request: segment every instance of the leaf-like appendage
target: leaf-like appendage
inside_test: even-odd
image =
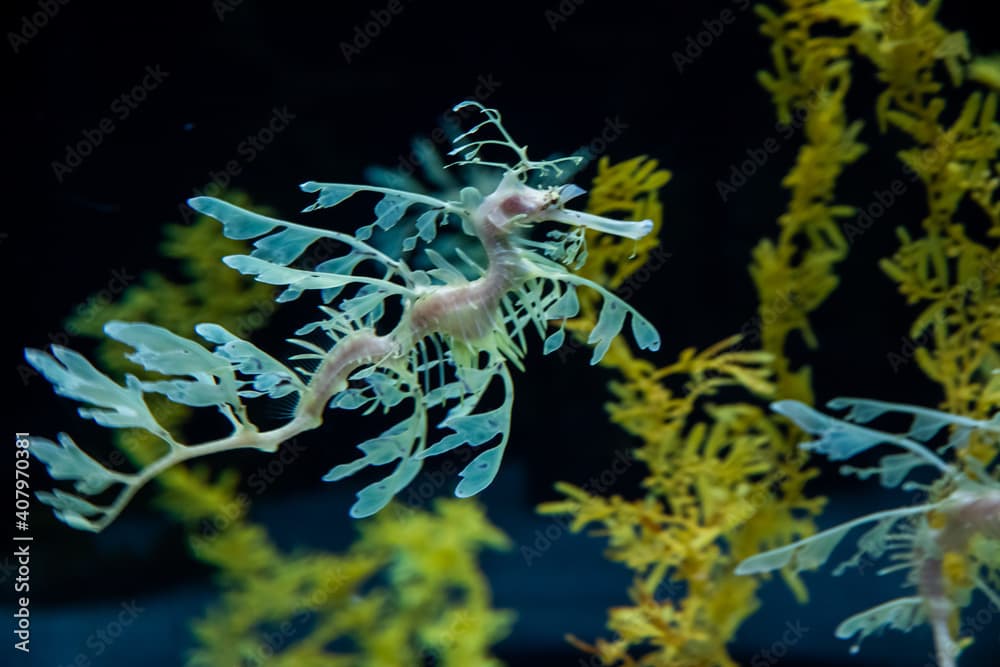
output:
[[[329,408],[336,408],[348,410],[353,410],[366,405],[374,401],[374,398],[366,395],[364,389],[358,388],[350,388],[336,394],[331,400],[329,404]]]
[[[926,460],[914,454],[908,453],[902,453],[885,455],[880,460],[879,466],[872,468],[859,468],[847,465],[841,466],[840,473],[847,475],[854,474],[860,479],[866,479],[874,474],[878,474],[882,486],[888,488],[895,488],[903,481],[912,469],[919,466],[928,464]]]
[[[252,212],[213,197],[200,196],[188,199],[188,205],[200,213],[220,221],[223,225],[223,233],[229,238],[236,240],[244,240],[254,238],[270,232],[277,227],[287,225],[284,221],[272,218]]]
[[[818,440],[803,444],[804,449],[822,454],[835,461],[847,459],[889,440],[893,437],[875,430],[847,423],[819,412],[805,404],[794,400],[784,400],[771,403],[772,410],[787,417],[811,434],[821,436]]]
[[[241,396],[268,394],[272,398],[279,398],[294,392],[303,393],[306,387],[296,373],[280,362],[251,343],[236,336],[218,324],[208,323],[197,324],[195,330],[202,338],[216,345],[214,355],[230,363],[234,369],[242,374],[255,377],[253,385],[256,392],[239,391]]]
[[[860,543],[861,550],[881,553],[884,548],[888,529],[896,522],[905,517],[922,514],[940,507],[941,502],[922,505],[909,506],[881,511],[860,517],[782,547],[751,556],[740,563],[735,570],[736,574],[744,575],[768,572],[792,565],[795,572],[815,568],[825,563],[834,549],[849,531],[859,526],[876,522],[880,525],[864,534]]]
[[[394,473],[382,480],[372,484],[359,491],[357,495],[358,499],[350,510],[350,515],[354,518],[362,518],[373,515],[387,505],[392,499],[397,494],[411,482],[420,471],[422,462],[416,459],[408,459],[401,462]]]
[[[848,409],[848,413],[844,416],[845,420],[860,423],[867,423],[885,414],[894,413],[905,414],[912,418],[910,427],[899,436],[926,442],[947,427],[955,427],[967,437],[970,428],[987,428],[987,422],[928,408],[897,403],[856,398],[838,397],[828,402],[827,406],[833,409]]]
[[[409,279],[405,265],[360,240],[365,234],[352,235],[310,227],[260,215],[210,197],[198,197],[188,202],[197,210],[222,222],[227,236],[243,239],[261,236],[254,244],[255,250],[249,255],[230,256],[223,259],[226,264],[245,274],[255,275],[260,282],[288,286],[277,298],[278,303],[296,300],[304,290],[321,289],[324,301],[329,302],[347,285],[354,283],[384,283],[396,295],[403,288],[388,281],[393,273]],[[305,210],[334,205],[359,192],[386,192],[385,189],[339,184],[306,183],[303,187],[306,191],[321,191],[320,201]],[[291,263],[301,259],[308,248],[321,239],[337,241],[351,248],[345,255],[324,260],[313,268],[290,268]],[[390,191],[382,199],[401,202],[402,210],[415,203],[443,208],[447,204],[426,196]],[[350,275],[364,260],[373,260],[389,268],[389,274],[381,281]],[[376,206],[382,211],[381,224],[388,224],[397,211],[396,207]],[[328,248],[322,248],[324,255],[328,256]]]
[[[566,289],[564,293],[544,312],[547,319],[566,319],[575,317],[579,314],[580,306],[575,287],[570,285]]]
[[[846,619],[836,628],[835,635],[841,639],[849,639],[855,635],[860,633],[854,649],[867,637],[887,627],[905,632],[926,621],[926,614],[923,600],[919,595],[895,599],[854,615]]]
[[[86,530],[97,533],[101,527],[96,521],[106,510],[101,508],[77,496],[56,489],[52,492],[38,491],[35,496],[43,503],[52,507],[56,516],[72,527],[81,530]]]
[[[398,377],[386,373],[376,372],[368,376],[365,381],[372,390],[378,403],[386,409],[395,407],[413,394],[412,389],[402,385]]]
[[[458,475],[463,478],[456,487],[454,494],[458,497],[463,498],[470,497],[477,494],[488,486],[493,480],[497,474],[504,450],[503,446],[499,445],[480,454],[467,465]]]
[[[543,344],[543,354],[548,355],[562,347],[565,340],[565,327],[561,327],[546,338]]]
[[[844,460],[886,442],[922,459],[923,464],[931,465],[948,474],[956,471],[921,443],[900,435],[885,433],[874,429],[843,421],[823,414],[800,402],[792,400],[784,400],[770,404],[773,410],[791,419],[808,432],[821,437],[817,440],[800,445],[803,449],[825,455],[832,460]],[[854,410],[861,410],[860,415],[873,417],[886,413],[888,404],[850,399],[836,399],[830,402],[835,408],[858,404]],[[903,478],[916,463],[899,459],[886,459],[885,463],[894,466],[896,470],[886,470],[883,476],[883,483],[896,480],[901,474]],[[956,431],[968,430],[968,425],[962,424]],[[955,416],[955,420],[974,421]],[[899,465],[910,466],[903,470]]]
[[[374,210],[377,219],[372,223],[358,228],[355,233],[356,237],[363,240],[370,238],[376,227],[383,231],[387,231],[393,228],[405,214],[408,208],[416,203],[412,198],[402,193],[390,193],[384,195],[382,199],[377,203]]]
[[[890,547],[890,536],[899,517],[889,517],[878,522],[857,540],[858,550],[852,558],[838,565],[833,572],[833,576],[839,576],[852,567],[859,567],[863,558],[870,558],[874,560],[881,558]]]
[[[858,400],[846,398],[835,398],[827,403],[827,407],[834,410],[849,409],[849,411],[844,417],[845,420],[857,423],[868,423],[893,410],[894,405],[880,401]]]
[[[209,381],[167,380],[165,381],[147,381],[140,383],[143,391],[149,393],[159,393],[164,395],[173,402],[194,407],[205,407],[227,405],[239,405],[230,401],[231,397],[224,391],[222,387]]]
[[[374,222],[357,228],[353,236],[360,241],[367,241],[376,230],[387,231],[391,230],[404,218],[411,206],[418,205],[430,207],[416,219],[416,234],[404,237],[401,250],[408,251],[415,247],[418,239],[429,242],[435,238],[436,226],[447,215],[448,203],[416,192],[389,187],[359,186],[333,183],[319,183],[310,181],[302,184],[301,189],[306,192],[320,192],[318,202],[305,208],[304,211],[312,211],[318,208],[335,206],[357,192],[380,193],[382,197],[375,206],[374,211],[376,217]]]
[[[782,547],[758,554],[744,560],[734,569],[737,575],[747,575],[773,571],[792,564],[794,572],[816,568],[825,563],[834,549],[853,526],[849,524],[845,524]]]
[[[453,381],[436,387],[424,394],[424,405],[429,408],[444,404],[451,401],[460,399],[470,391],[468,387],[461,381]]]
[[[69,349],[53,345],[51,356],[39,350],[27,349],[25,353],[26,360],[51,383],[58,394],[101,408],[79,408],[79,414],[109,428],[123,428],[132,427],[144,429],[156,433],[162,430],[143,400],[143,393],[139,381],[131,375],[126,377],[126,387],[119,385],[98,370],[81,355]]]
[[[596,325],[590,333],[587,343],[595,345],[590,364],[595,365],[603,359],[613,340],[621,331],[627,312],[622,303],[619,299],[605,297]]]
[[[300,188],[303,192],[310,193],[320,192],[317,201],[303,209],[304,212],[310,212],[318,209],[336,206],[360,191],[364,191],[367,187],[353,185],[333,183],[320,183],[311,181],[300,184]]]
[[[50,475],[55,479],[74,480],[74,486],[79,492],[91,495],[103,492],[113,484],[122,481],[122,476],[109,470],[82,451],[75,443],[69,435],[61,432],[58,436],[59,445],[47,439],[34,436],[31,437],[30,452],[46,466]]]
[[[383,231],[387,231],[396,225],[406,212],[406,211],[414,202],[410,198],[394,194],[386,194],[376,205],[374,211],[376,215],[376,219],[375,224],[380,227]]]
[[[345,317],[356,324],[372,328],[381,318],[385,311],[385,301],[390,295],[376,285],[365,285],[351,298],[343,299],[338,306],[339,310],[344,313]]]
[[[380,279],[290,268],[274,264],[251,256],[241,255],[231,255],[223,258],[224,263],[243,274],[254,275],[258,281],[274,285],[288,285],[288,295],[283,295],[277,300],[286,301],[296,298],[305,290],[317,290],[340,289],[353,283],[377,285],[386,293],[412,296],[412,292],[403,286]]]
[[[301,256],[309,246],[324,235],[318,230],[297,227],[285,228],[282,232],[263,237],[254,243],[255,249],[250,256],[284,266],[289,264]]]
[[[425,242],[428,243],[432,242],[436,237],[438,218],[443,214],[437,210],[432,209],[425,212],[418,217],[416,223],[417,236]]]
[[[506,435],[509,428],[510,412],[509,405],[504,405],[486,412],[447,417],[440,425],[454,430],[454,432],[445,436],[439,441],[421,453],[419,459],[441,454],[463,445],[476,446],[482,445],[498,435]]]
[[[349,463],[335,466],[323,477],[323,481],[335,481],[345,478],[370,465],[384,465],[400,458],[408,458],[414,442],[420,435],[421,420],[414,415],[390,427],[378,436],[361,443],[357,447],[366,455]]]
[[[193,377],[194,381],[182,380],[142,383],[143,390],[163,393],[176,402],[192,406],[229,405],[237,408],[240,404],[237,382],[230,366],[206,348],[195,342],[179,336],[161,327],[145,323],[130,323],[114,321],[106,324],[103,330],[111,337],[135,349],[127,358],[149,370],[168,375]]]
[[[168,375],[225,374],[226,368],[220,373],[218,359],[213,356],[210,351],[194,342],[179,336],[162,327],[153,324],[112,321],[105,324],[104,331],[110,337],[134,348],[134,352],[127,355],[130,360],[148,370]]]
[[[464,386],[466,392],[462,395],[458,404],[452,408],[439,426],[454,431],[417,455],[420,459],[441,454],[463,445],[480,446],[497,436],[501,437],[500,448],[505,444],[509,433],[513,394],[509,373],[504,365],[493,363],[484,368],[477,368],[473,366],[459,366],[459,380]],[[502,404],[496,408],[480,413],[472,413],[485,390],[495,376],[499,376],[504,383],[505,394]]]
[[[659,334],[655,327],[644,317],[637,312],[633,311],[631,317],[631,328],[633,336],[639,348],[645,350],[656,351],[660,349],[661,342]]]
[[[447,284],[458,284],[467,282],[466,276],[450,262],[437,252],[430,248],[426,248],[425,253],[428,259],[436,268],[428,271],[430,275],[442,283]]]

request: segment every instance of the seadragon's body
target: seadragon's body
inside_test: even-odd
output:
[[[367,466],[397,464],[392,474],[362,489],[350,513],[357,518],[377,512],[418,474],[424,458],[462,446],[484,448],[461,472],[456,496],[471,496],[486,487],[496,474],[508,438],[513,389],[508,363],[520,368],[529,327],[545,337],[546,354],[563,345],[566,320],[578,314],[577,286],[599,290],[605,302],[588,341],[596,345],[592,364],[601,358],[628,318],[639,347],[657,350],[660,338],[651,324],[618,297],[569,269],[585,259],[584,227],[636,239],[652,231],[651,221],[617,221],[565,208],[566,203],[584,191],[572,185],[538,186],[537,182],[561,174],[560,163],[578,160],[572,157],[536,162],[507,133],[496,111],[466,101],[486,118],[455,141],[463,159],[455,164],[503,169],[498,186],[486,195],[471,186],[463,190],[458,201],[444,201],[425,194],[372,186],[306,182],[301,188],[319,197],[306,211],[332,207],[361,192],[380,195],[374,222],[350,234],[318,229],[256,214],[215,198],[198,196],[189,202],[193,208],[220,221],[230,239],[255,239],[253,253],[224,258],[226,264],[263,282],[286,287],[277,301],[292,301],[307,291],[319,291],[324,318],[299,328],[293,341],[307,351],[291,359],[312,361],[312,370],[294,369],[215,324],[199,324],[195,331],[216,349],[211,350],[156,326],[143,323],[110,322],[105,333],[135,349],[129,359],[170,379],[145,382],[128,375],[124,385],[117,384],[73,351],[53,345],[52,354],[28,349],[26,358],[64,395],[87,404],[79,413],[111,428],[143,428],[166,442],[166,453],[134,474],[105,469],[62,433],[58,444],[34,437],[31,449],[55,478],[73,480],[76,494],[58,490],[38,494],[70,526],[98,531],[112,521],[141,487],[168,467],[196,457],[245,447],[274,452],[283,441],[321,425],[328,409],[388,411],[410,407],[409,415],[378,436],[357,446],[365,456],[333,468],[323,479],[340,480]],[[159,393],[180,404],[218,409],[233,425],[230,435],[199,444],[183,443],[160,425],[145,403],[144,393]],[[458,248],[459,268],[430,247],[439,227],[454,220],[482,246],[485,261],[476,262]],[[276,428],[262,431],[248,418],[245,399],[297,397],[291,420]],[[372,235],[406,224],[416,227],[396,254],[368,242]],[[512,150],[518,159],[512,164],[482,160],[480,153],[486,147]],[[570,224],[571,232],[549,231],[544,240],[532,240],[527,233],[537,223]],[[432,270],[413,269],[400,257],[421,245]],[[504,398],[498,407],[483,409],[482,398],[498,378]],[[452,431],[431,443],[430,413],[440,407],[447,411],[436,427]],[[99,496],[113,488],[119,489],[111,503],[103,506],[81,496]],[[399,314],[391,327],[383,321],[391,303]],[[325,247],[347,248],[345,254],[329,257]],[[492,127],[500,138],[474,139]],[[321,333],[327,336],[319,343],[304,338]],[[562,323],[550,334],[551,322]]]
[[[1000,579],[1000,488],[994,464],[990,470],[968,451],[973,440],[995,443],[1000,435],[1000,417],[977,419],[920,407],[859,398],[837,398],[827,404],[831,408],[849,410],[841,420],[792,399],[772,403],[773,409],[794,421],[800,428],[818,437],[801,448],[843,461],[887,445],[897,450],[883,455],[875,467],[842,466],[841,473],[865,479],[877,475],[883,487],[919,492],[923,502],[864,515],[786,545],[747,558],[736,567],[736,574],[756,574],[787,568],[795,572],[823,566],[850,531],[862,526],[869,528],[859,537],[857,553],[834,570],[836,576],[852,568],[866,568],[883,559],[889,563],[876,571],[878,575],[904,571],[906,585],[914,589],[913,594],[890,600],[846,618],[834,631],[842,639],[857,638],[851,652],[857,651],[861,641],[890,627],[904,632],[925,622],[931,628],[937,666],[955,667],[958,654],[971,637],[959,637],[959,610],[968,605],[973,592],[982,593],[994,609],[1000,607],[997,584]],[[892,413],[910,424],[904,432],[888,432],[864,425]],[[932,468],[940,476],[928,485],[909,478],[918,468]],[[959,452],[963,465],[947,462],[939,455],[949,451]],[[948,439],[936,452],[927,444],[944,433]]]

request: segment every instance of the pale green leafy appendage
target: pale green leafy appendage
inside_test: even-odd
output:
[[[941,564],[949,553],[953,556],[992,540],[996,531],[993,510],[1000,497],[994,478],[979,464],[969,464],[975,479],[940,458],[927,444],[938,435],[948,440],[937,452],[965,446],[974,432],[994,437],[998,432],[998,419],[977,420],[924,408],[857,398],[837,398],[828,404],[831,408],[849,410],[843,420],[825,415],[798,401],[779,401],[772,408],[818,438],[801,446],[836,461],[846,459],[885,444],[905,451],[884,455],[875,468],[842,467],[842,472],[864,479],[877,474],[883,487],[929,491],[934,502],[876,512],[789,544],[745,559],[736,567],[737,574],[755,574],[786,568],[796,571],[822,566],[849,531],[864,524],[875,524],[860,536],[856,553],[837,567],[833,575],[839,575],[852,567],[864,567],[888,556],[894,563],[876,571],[880,575],[905,570],[907,584],[917,586],[919,595],[897,599],[853,615],[838,626],[836,636],[847,639],[859,635],[852,653],[864,638],[888,628],[906,631],[923,622],[931,625],[939,656],[955,656],[956,643],[948,626],[957,600],[967,599],[968,591],[947,581]],[[903,433],[888,433],[850,422],[867,423],[889,414],[904,415],[910,419]],[[932,466],[941,476],[932,486],[903,481],[917,466]],[[1000,598],[973,575],[974,585],[992,600]],[[988,539],[973,540],[977,534]],[[989,556],[981,562],[995,562]]]
[[[773,403],[771,408],[798,423],[800,427],[812,434],[820,436],[818,440],[802,444],[803,449],[822,454],[835,461],[847,459],[883,443],[891,444],[906,450],[924,464],[932,465],[945,473],[950,473],[954,470],[925,446],[906,437],[911,434],[895,435],[845,422],[823,414],[800,402],[791,399]],[[891,408],[875,409],[866,402],[838,399],[831,402],[831,407],[855,406],[847,417],[863,421],[874,419]],[[948,424],[942,421],[930,423],[929,417],[920,416],[915,427],[925,439],[928,428],[933,427],[935,432]],[[894,472],[888,474],[888,479],[893,480],[899,473],[900,459],[889,460]],[[911,468],[918,464],[912,461]]]
[[[856,527],[867,523],[887,521],[891,524],[902,518],[924,513],[939,507],[939,502],[878,512],[839,525],[788,545],[752,556],[742,561],[735,569],[736,574],[747,575],[768,572],[789,567],[795,572],[817,568],[826,562],[836,547],[849,531]]]
[[[854,615],[844,620],[835,630],[835,635],[841,639],[851,639],[856,633],[860,635],[851,649],[852,654],[859,650],[862,641],[867,637],[882,631],[886,627],[905,632],[927,621],[923,598],[916,596],[910,596],[889,601]]]
[[[198,325],[199,332],[208,340],[222,344],[214,353],[194,342],[178,336],[161,327],[143,323],[109,322],[104,329],[109,336],[134,348],[128,358],[139,365],[173,379],[143,382],[129,374],[122,386],[92,366],[83,356],[65,348],[53,346],[51,355],[39,350],[26,349],[26,358],[54,387],[56,392],[88,406],[79,408],[79,414],[109,428],[140,428],[165,442],[165,454],[138,473],[122,473],[109,469],[81,451],[67,434],[59,434],[58,445],[42,438],[32,438],[32,453],[47,466],[53,478],[73,480],[74,490],[93,497],[117,486],[119,491],[110,504],[101,505],[61,491],[38,494],[39,499],[53,507],[60,518],[76,528],[98,531],[112,521],[141,487],[164,470],[184,460],[219,451],[247,447],[273,452],[284,438],[259,436],[248,420],[241,396],[268,393],[273,396],[305,391],[305,386],[294,372],[217,325]],[[144,393],[163,393],[174,402],[197,407],[215,407],[234,427],[231,436],[191,447],[182,443],[159,423],[146,404]],[[247,385],[257,387],[258,391],[244,389]]]
[[[307,182],[300,187],[317,198],[305,211],[335,207],[356,195],[376,197],[373,220],[350,233],[320,229],[258,214],[209,196],[190,199],[192,208],[221,222],[227,238],[254,241],[251,253],[224,257],[227,265],[259,281],[284,287],[276,301],[293,301],[309,291],[319,292],[321,318],[298,326],[290,342],[303,350],[288,359],[305,367],[292,367],[216,324],[202,322],[194,330],[211,348],[151,324],[110,322],[104,331],[133,349],[127,358],[162,377],[141,381],[130,375],[119,385],[76,353],[54,345],[51,354],[28,349],[27,358],[63,395],[81,402],[80,415],[107,427],[145,429],[165,443],[162,456],[135,473],[114,472],[87,455],[65,434],[56,443],[36,438],[35,453],[57,479],[71,480],[77,495],[98,496],[118,491],[109,504],[61,491],[38,494],[70,525],[96,531],[107,525],[144,484],[170,466],[192,458],[244,447],[273,453],[283,441],[321,425],[328,409],[401,414],[386,431],[359,444],[360,458],[333,467],[323,479],[340,480],[370,466],[393,466],[385,477],[360,491],[350,514],[358,518],[376,513],[416,477],[425,458],[466,446],[480,450],[459,474],[456,496],[479,494],[494,479],[509,438],[514,388],[508,364],[523,368],[529,327],[536,329],[547,355],[565,343],[565,322],[579,313],[578,286],[598,290],[605,304],[590,337],[597,363],[628,320],[639,347],[656,351],[661,339],[652,324],[612,292],[571,272],[586,259],[585,227],[634,239],[650,232],[650,221],[617,221],[564,208],[584,191],[570,183],[540,187],[531,184],[564,176],[581,161],[579,155],[534,162],[508,134],[496,111],[469,101],[486,119],[455,140],[463,163],[504,170],[490,194],[466,186],[454,202],[389,187]],[[219,412],[232,427],[229,435],[197,444],[182,443],[156,420],[143,396],[160,393],[174,403]],[[249,419],[246,401],[255,398],[294,401],[290,420],[270,430],[262,430]],[[480,243],[485,259],[475,259],[456,244],[447,257],[433,248],[440,226],[453,223]],[[571,225],[571,231],[551,231],[542,242],[527,238],[531,225],[549,222]],[[480,152],[492,146],[516,154],[511,164],[483,159]],[[502,385],[503,398],[495,408],[482,405],[489,386]],[[401,256],[421,250],[426,268],[412,269]],[[388,237],[401,239],[398,253],[386,249]]]

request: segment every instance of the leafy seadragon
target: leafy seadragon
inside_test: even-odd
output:
[[[756,574],[788,567],[797,572],[822,566],[848,533],[859,526],[871,526],[859,539],[857,553],[834,570],[836,576],[853,567],[864,567],[888,555],[895,563],[878,570],[879,575],[903,570],[916,594],[891,600],[847,618],[836,629],[836,636],[845,639],[860,635],[851,652],[856,652],[862,639],[887,627],[905,631],[924,622],[931,626],[939,666],[952,667],[964,641],[954,636],[959,608],[968,604],[972,591],[980,591],[994,607],[1000,607],[1000,596],[996,589],[1000,579],[1000,483],[986,467],[971,457],[963,457],[964,470],[937,454],[966,448],[974,437],[996,443],[1000,438],[1000,416],[980,420],[920,407],[856,398],[837,398],[827,404],[833,409],[849,409],[843,421],[823,414],[800,402],[786,399],[771,406],[819,439],[801,446],[836,461],[848,459],[883,444],[900,450],[883,456],[875,468],[842,467],[841,472],[864,479],[877,474],[882,486],[920,492],[926,499],[917,504],[871,513],[781,547],[748,558],[737,566],[736,574]],[[903,433],[890,433],[860,425],[890,414],[903,415],[910,423]],[[929,486],[906,478],[918,467],[932,467],[940,476]],[[943,432],[949,437],[936,453],[925,444]]]
[[[313,370],[293,368],[216,324],[198,324],[195,332],[215,349],[148,323],[109,322],[104,333],[134,349],[128,359],[167,378],[148,382],[127,374],[123,385],[115,382],[74,351],[53,345],[51,354],[28,348],[25,358],[52,383],[57,393],[85,404],[78,413],[108,428],[142,428],[165,442],[164,455],[132,474],[105,468],[61,432],[57,443],[32,437],[31,450],[55,479],[72,480],[76,494],[60,490],[37,493],[65,523],[80,529],[99,531],[113,521],[142,486],[171,466],[201,456],[243,448],[274,452],[283,441],[321,425],[328,409],[375,411],[408,408],[408,415],[380,435],[357,445],[364,456],[331,469],[322,479],[338,481],[368,466],[396,465],[388,476],[362,489],[349,514],[361,518],[378,512],[418,474],[424,459],[463,446],[486,447],[461,472],[455,496],[470,497],[491,484],[508,441],[513,393],[509,364],[521,369],[529,327],[543,336],[546,355],[564,344],[566,320],[578,314],[577,287],[593,288],[604,298],[600,316],[588,338],[597,364],[627,319],[639,348],[657,350],[661,339],[651,323],[613,293],[571,271],[585,260],[584,228],[638,240],[652,230],[652,221],[619,221],[565,208],[565,204],[585,191],[573,185],[532,185],[555,180],[578,156],[533,162],[507,132],[497,111],[467,100],[454,109],[475,108],[484,119],[455,140],[456,164],[502,169],[500,183],[488,194],[467,186],[456,202],[386,187],[308,182],[300,187],[319,198],[306,211],[332,207],[359,193],[379,194],[374,221],[351,234],[319,229],[256,214],[215,198],[199,196],[188,201],[195,210],[221,221],[226,237],[255,240],[252,253],[223,258],[227,265],[264,283],[285,287],[276,301],[291,301],[307,291],[319,292],[323,317],[296,330],[295,336],[326,334],[322,341],[289,339],[306,350],[290,360],[310,360]],[[177,404],[218,410],[232,426],[227,436],[201,443],[183,443],[157,421],[144,399],[146,393],[162,394]],[[458,267],[431,247],[439,226],[455,221],[482,245],[485,267],[457,249]],[[369,241],[373,235],[410,223],[414,233],[403,237],[401,252],[421,246],[432,268],[418,271]],[[296,399],[290,419],[279,427],[261,431],[248,417],[247,400],[260,397]],[[524,232],[542,222],[564,223],[571,229],[549,231],[543,240],[531,240]],[[499,406],[484,410],[481,400],[498,379],[504,393]],[[429,411],[447,410],[437,426],[446,433],[434,441]],[[484,150],[512,150],[513,164],[488,159]],[[109,504],[98,504],[97,496],[108,495],[117,490]],[[387,313],[397,313],[394,325],[386,325]],[[330,257],[331,246],[344,253]]]

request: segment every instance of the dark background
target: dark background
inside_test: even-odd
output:
[[[21,347],[63,342],[88,352],[91,340],[63,338],[63,317],[121,274],[136,276],[151,268],[170,271],[157,251],[163,223],[183,221],[183,200],[204,188],[231,159],[241,167],[231,184],[285,216],[310,223],[296,212],[312,200],[296,188],[304,180],[358,182],[369,165],[395,166],[414,136],[431,134],[446,110],[490,80],[496,91],[484,101],[502,110],[508,129],[537,156],[574,149],[600,134],[610,117],[627,127],[607,149],[614,161],[646,153],[675,173],[665,191],[662,242],[671,257],[633,301],[661,330],[664,347],[650,359],[665,365],[685,346],[703,347],[741,329],[755,313],[756,296],[746,268],[756,240],[773,234],[787,198],[779,183],[796,156],[796,136],[724,203],[715,185],[752,150],[778,134],[769,97],[755,82],[755,71],[770,67],[767,41],[757,33],[758,19],[742,2],[656,3],[614,2],[462,3],[400,2],[401,11],[348,62],[341,46],[387,2],[99,3],[68,1],[26,42],[10,39],[39,8],[39,3],[14,3],[4,17],[9,83],[5,97],[9,202],[0,249],[8,275],[9,431],[94,433],[74,417],[74,407],[37,378],[21,381]],[[65,664],[87,649],[85,639],[127,600],[140,600],[149,614],[93,665],[178,665],[190,643],[186,624],[214,598],[211,573],[188,557],[180,532],[147,504],[148,492],[110,529],[97,536],[74,533],[37,508],[32,607],[36,622],[31,665]],[[481,496],[492,518],[519,545],[530,544],[551,522],[531,513],[535,503],[554,498],[554,480],[584,482],[632,442],[602,416],[607,372],[587,366],[588,354],[541,358],[538,344],[517,384],[513,438],[497,482]],[[823,347],[797,356],[813,365],[818,401],[845,394],[932,405],[941,397],[913,363],[894,371],[886,355],[899,351],[913,315],[876,264],[896,248],[895,226],[917,228],[924,211],[921,188],[915,188],[854,246],[839,270],[843,284],[812,320]],[[498,607],[515,609],[521,620],[496,653],[511,664],[586,664],[561,638],[567,631],[589,639],[601,633],[607,606],[626,603],[627,574],[599,557],[603,541],[576,536],[561,538],[543,558],[530,565],[515,551],[484,558]],[[814,603],[799,608],[779,583],[766,588],[763,608],[741,633],[733,655],[747,665],[782,634],[786,622],[802,621],[811,631],[782,659],[784,664],[842,664],[849,645],[831,637],[839,618],[896,593],[896,582],[833,578],[826,572],[808,577]],[[283,546],[339,548],[352,539],[346,512],[359,486],[350,480],[330,486],[318,480],[330,465],[351,458],[356,440],[348,438],[332,447],[317,446],[257,502],[255,516],[271,525]],[[893,153],[905,145],[895,133],[879,137],[872,112],[878,85],[866,64],[856,63],[849,113],[865,120],[869,152],[843,179],[839,200],[861,206],[903,173]],[[814,491],[836,494],[823,524],[899,502],[852,482],[842,483],[831,467]],[[966,29],[977,53],[1000,48],[984,3],[946,1],[940,17],[945,26]],[[906,664],[922,664],[932,647],[928,631],[870,640],[851,664],[875,664],[907,654]],[[107,116],[115,126],[73,171],[56,175],[53,164]],[[692,62],[679,69],[673,58],[726,9],[735,17]],[[250,160],[239,144],[266,125],[277,107],[295,118]],[[149,67],[168,73],[124,119],[114,101],[141,82]],[[997,636],[995,623],[984,631],[962,665],[987,664]],[[284,321],[280,312],[261,340],[278,346],[299,321]],[[251,472],[267,459],[246,454],[222,461]],[[633,495],[640,472],[633,468],[610,492]],[[331,213],[312,223],[354,225]],[[576,180],[586,188],[594,168]]]

